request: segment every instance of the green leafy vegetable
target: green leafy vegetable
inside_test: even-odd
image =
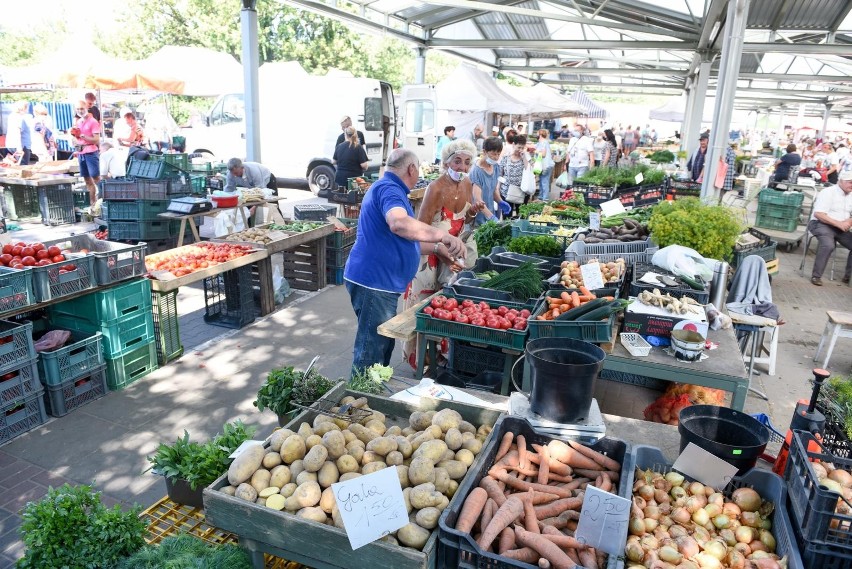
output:
[[[271,224],[269,227],[270,230],[276,230],[300,233],[316,229],[327,224],[320,222],[291,222],[293,223],[279,224]]]
[[[384,390],[384,382],[388,381],[393,373],[393,368],[376,364],[367,368],[360,370],[353,374],[348,383],[349,389],[370,394],[381,394]]]
[[[660,163],[669,163],[675,161],[675,155],[671,152],[667,150],[658,150],[649,155],[648,158],[651,162]]]
[[[610,187],[627,187],[636,186],[636,176],[641,173],[644,178],[640,185],[655,185],[660,184],[666,179],[666,172],[641,164],[625,168],[616,168],[604,167],[594,168],[590,170],[582,176],[575,179],[575,182],[597,186]]]
[[[236,569],[251,569],[251,563],[247,554],[238,546],[233,544],[215,545],[208,544],[188,534],[180,534],[175,536],[169,536],[162,540],[159,545],[147,545],[136,553],[120,562],[115,569],[217,569],[221,568]]]
[[[303,372],[297,371],[291,366],[273,369],[268,375],[267,380],[261,387],[253,404],[261,411],[268,408],[280,416],[294,415],[299,409],[295,404],[307,405],[317,400],[341,380],[330,380],[313,371],[306,378]]]
[[[564,253],[564,247],[551,236],[547,235],[540,235],[538,236],[522,236],[511,239],[507,246],[507,250],[512,252],[529,255],[535,255],[545,257],[561,257]]]
[[[505,291],[510,293],[515,298],[521,300],[525,300],[538,297],[542,290],[542,276],[532,263],[526,262],[518,266],[507,270],[498,274],[486,282],[482,284],[482,288]]]
[[[478,251],[480,255],[488,255],[494,246],[504,246],[511,240],[511,225],[507,222],[500,222],[488,221],[477,228],[474,234],[474,238],[476,242]]]
[[[648,226],[652,233],[653,240],[661,247],[676,244],[691,248],[706,258],[721,260],[730,258],[737,238],[742,231],[741,225],[731,210],[722,206],[703,205],[698,198],[688,198],[670,202],[662,202],[654,207]]]

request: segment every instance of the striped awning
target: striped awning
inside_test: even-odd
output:
[[[590,118],[600,118],[605,119],[608,115],[608,111],[604,108],[596,103],[582,90],[578,90],[573,92],[570,98],[575,102],[581,105],[585,109],[583,114]]]

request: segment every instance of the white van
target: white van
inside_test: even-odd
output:
[[[262,73],[260,79],[260,120],[261,162],[269,168],[277,179],[306,179],[313,193],[335,188],[335,171],[332,162],[336,141],[341,132],[340,123],[342,116],[350,116],[355,127],[364,134],[367,154],[370,161],[369,173],[379,172],[392,148],[395,135],[395,106],[391,85],[375,79],[347,77],[296,75]],[[246,153],[245,130],[245,107],[242,93],[221,95],[197,125],[183,129],[187,152],[206,152],[224,161],[232,157],[244,158]]]

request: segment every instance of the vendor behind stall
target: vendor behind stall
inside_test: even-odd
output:
[[[252,188],[266,188],[277,190],[277,182],[275,177],[268,168],[261,164],[256,162],[244,162],[238,158],[231,158],[227,164],[228,171],[224,187],[224,191],[231,192],[235,192],[237,187]]]
[[[407,195],[419,179],[419,160],[411,150],[400,148],[392,151],[388,157],[384,175],[365,195],[360,212],[357,238],[345,266],[344,279],[358,322],[354,346],[353,373],[375,364],[389,365],[395,344],[394,339],[378,335],[378,326],[395,316],[399,297],[406,289],[417,271],[421,248],[451,258],[464,258],[465,247],[462,241],[447,231],[416,220]]]

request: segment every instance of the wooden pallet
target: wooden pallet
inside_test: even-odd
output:
[[[203,510],[175,503],[167,497],[163,498],[141,513],[140,517],[148,523],[148,531],[145,537],[147,544],[159,544],[164,538],[182,533],[186,533],[212,545],[238,544],[238,537],[234,534],[212,526],[206,523]],[[273,556],[265,555],[266,569],[303,569],[302,565]]]
[[[283,275],[287,280],[291,288],[300,290],[315,291],[323,288],[327,285],[326,272],[326,262],[325,237],[311,243],[298,246],[294,249],[282,252],[283,260]]]

